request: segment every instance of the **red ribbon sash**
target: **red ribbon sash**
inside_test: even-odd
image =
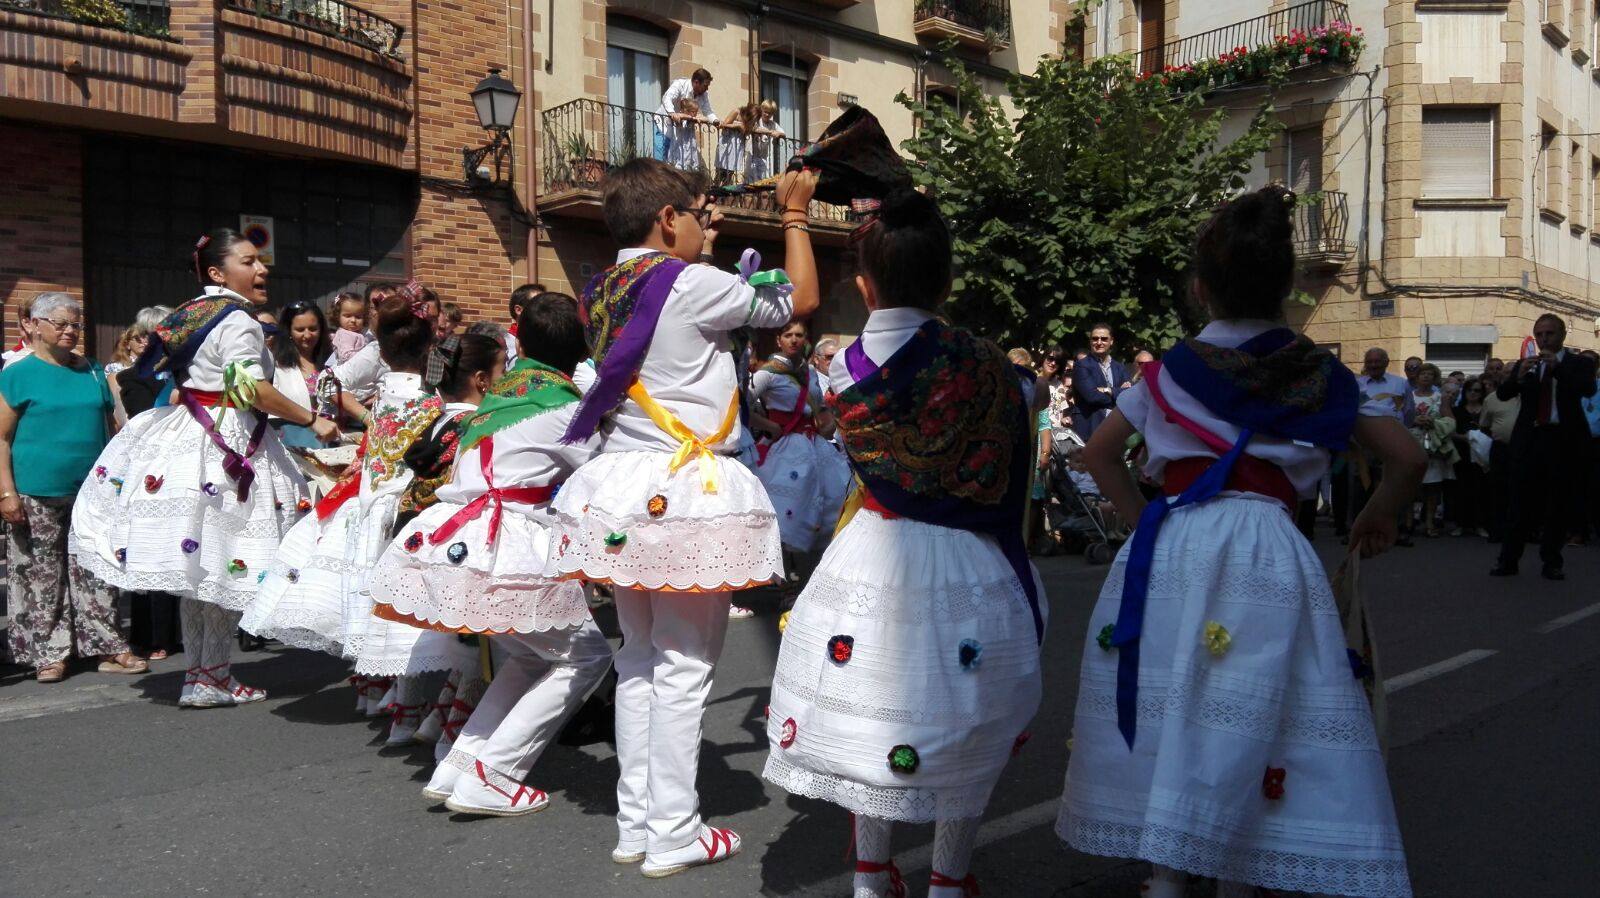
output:
[[[486,507],[493,503],[487,537],[490,545],[496,541],[503,510],[503,502],[537,505],[547,501],[555,494],[557,484],[527,487],[503,488],[495,486],[492,465],[493,435],[483,438],[479,443],[480,468],[488,486],[488,491],[477,497],[453,515],[428,538],[433,546],[443,543],[469,522],[478,518]]]

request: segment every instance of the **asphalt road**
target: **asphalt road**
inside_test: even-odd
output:
[[[182,656],[137,679],[79,672],[62,685],[38,685],[13,666],[0,679],[0,896],[279,895],[301,893],[399,898],[448,895],[848,896],[849,817],[831,805],[789,797],[758,779],[766,748],[761,717],[778,640],[771,599],[756,597],[759,618],[732,624],[707,720],[700,783],[707,818],[743,834],[745,853],[730,862],[655,882],[612,862],[615,762],[609,744],[551,747],[530,778],[553,798],[547,812],[516,820],[460,818],[420,798],[431,749],[382,754],[379,724],[357,718],[341,664],[323,656],[277,648],[242,656],[239,675],[273,693],[263,705],[201,712],[175,708]],[[1491,548],[1477,539],[1439,539],[1369,563],[1364,572],[1392,690],[1390,772],[1418,896],[1600,896],[1600,594],[1600,549],[1569,549],[1566,583],[1538,580],[1531,557],[1518,580],[1490,580]],[[987,898],[1109,898],[1136,895],[1144,865],[1089,857],[1064,848],[1051,830],[1066,763],[1081,642],[1104,571],[1076,558],[1040,561],[1052,605],[1043,706],[1029,743],[996,792],[973,864]],[[899,830],[895,855],[917,895],[927,881],[930,827]],[[1329,538],[1318,544],[1331,561],[1340,548]]]

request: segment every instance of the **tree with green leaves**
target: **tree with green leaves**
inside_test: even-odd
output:
[[[1038,346],[1079,341],[1087,327],[1102,320],[1116,328],[1122,343],[1163,349],[1199,324],[1187,302],[1188,267],[1194,234],[1220,203],[1246,186],[1245,179],[1279,127],[1267,93],[1242,134],[1228,142],[1220,138],[1227,111],[1207,107],[1202,90],[1177,90],[1162,76],[1137,76],[1127,55],[1088,60],[1043,57],[1033,75],[1012,77],[1009,88],[1014,110],[984,93],[976,79],[956,66],[959,111],[936,97],[926,104],[899,96],[922,122],[917,135],[903,144],[917,180],[933,194],[951,227],[957,274],[947,311],[953,320],[1006,345]]]

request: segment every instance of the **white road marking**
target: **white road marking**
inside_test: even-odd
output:
[[[4,699],[0,699],[0,722],[23,720],[45,716],[112,706],[117,704],[145,700],[137,689],[107,685],[94,685],[82,687],[68,687],[62,691]]]
[[[1534,629],[1536,633],[1547,634],[1594,615],[1600,613],[1600,602],[1551,620]]]
[[[1386,679],[1384,683],[1385,694],[1391,694],[1400,690],[1443,674],[1448,673],[1497,654],[1496,650],[1474,649],[1436,663]]]

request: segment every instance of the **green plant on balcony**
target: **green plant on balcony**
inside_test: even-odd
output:
[[[605,173],[605,160],[597,156],[593,147],[582,134],[572,134],[564,141],[563,145],[566,161],[574,182],[584,185],[594,185],[599,183]]]
[[[1297,29],[1276,37],[1272,42],[1254,47],[1239,46],[1213,59],[1203,59],[1177,66],[1166,66],[1159,72],[1140,73],[1139,80],[1154,80],[1176,91],[1201,91],[1282,76],[1292,69],[1313,64],[1353,65],[1360,57],[1364,44],[1363,30],[1340,20],[1325,26],[1318,26],[1308,31]]]
[[[127,11],[113,0],[61,0],[61,11],[74,22],[113,28],[125,28],[128,18]]]

